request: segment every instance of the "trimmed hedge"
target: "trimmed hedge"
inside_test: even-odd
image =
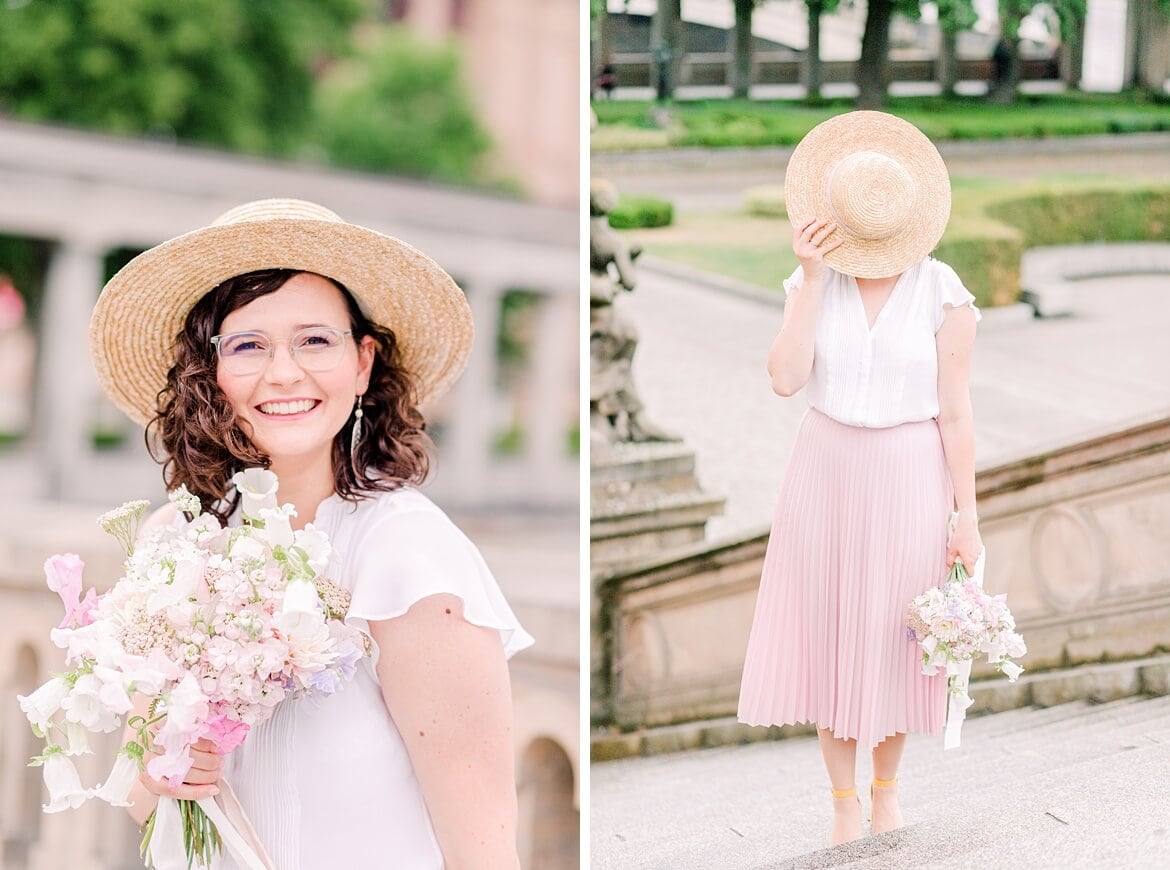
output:
[[[1131,189],[1088,189],[1052,190],[1021,196],[1002,195],[983,203],[979,211],[985,220],[970,233],[947,233],[936,250],[936,256],[950,264],[962,277],[966,285],[982,304],[1003,305],[1017,301],[1020,294],[1020,261],[1024,251],[1034,247],[1101,242],[1140,241],[1170,241],[1170,187],[1135,187]]]
[[[651,228],[669,226],[673,221],[673,205],[669,201],[647,196],[622,196],[619,200],[617,207],[610,212],[608,217],[609,225],[616,229]]]

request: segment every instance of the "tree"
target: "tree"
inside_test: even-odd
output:
[[[349,30],[365,11],[365,0],[321,0],[312,4],[288,0],[57,0],[0,5],[0,111],[20,119],[61,122],[128,135],[150,134],[255,152],[286,153],[297,147],[308,117],[314,69],[327,58],[344,50]]]
[[[1170,72],[1170,0],[1156,0],[1158,2],[1130,3],[1127,12],[1127,52],[1132,52],[1126,62],[1126,86],[1139,88],[1155,93],[1162,93],[1164,83]]]
[[[866,22],[862,40],[861,53],[857,66],[858,95],[856,109],[880,109],[884,103],[888,82],[889,27],[894,11],[916,19],[920,12],[920,0],[868,0]]]
[[[820,99],[823,80],[822,72],[823,68],[820,55],[820,28],[822,15],[835,13],[840,5],[841,0],[805,0],[808,25],[808,36],[807,47],[800,72],[801,82],[805,89],[807,101],[816,101]]]
[[[1020,24],[1033,7],[1042,2],[1056,13],[1059,22],[1061,39],[1067,42],[1076,38],[1077,24],[1084,21],[1086,10],[1086,0],[999,0],[1000,37],[996,47],[996,75],[989,89],[987,97],[989,102],[1007,104],[1014,103],[1020,78],[1020,62],[1018,38]]]
[[[654,56],[652,82],[656,87],[658,99],[663,100],[673,97],[678,80],[684,46],[681,12],[681,0],[658,0],[657,10],[652,21],[651,34],[651,50]]]
[[[451,46],[434,46],[417,40],[406,31],[394,26],[369,32],[367,43],[354,58],[335,64],[320,80],[316,98],[314,140],[325,148],[332,163],[360,169],[409,175],[442,181],[464,183],[475,180],[480,173],[480,164],[490,147],[490,140],[477,122],[460,75],[458,56]]]
[[[958,76],[956,48],[958,34],[973,27],[977,19],[972,0],[937,0],[939,36],[940,40],[936,70],[936,77],[943,96],[953,96]]]
[[[752,22],[753,12],[762,0],[733,0],[735,22],[732,33],[733,50],[732,54],[733,58],[730,78],[734,97],[749,97],[752,68]]]

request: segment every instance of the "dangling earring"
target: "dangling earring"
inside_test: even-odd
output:
[[[360,476],[357,468],[356,459],[356,455],[359,442],[361,436],[363,412],[361,406],[362,394],[356,397],[353,428],[352,428],[350,445],[351,463],[356,477]]]

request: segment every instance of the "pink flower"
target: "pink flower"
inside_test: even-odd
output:
[[[59,627],[63,628],[68,626],[80,610],[83,617],[89,621],[79,623],[85,625],[92,621],[90,614],[97,601],[94,590],[90,590],[85,602],[80,602],[84,564],[77,554],[67,553],[51,556],[44,564],[44,571],[49,589],[58,593],[65,608],[65,615]]]
[[[217,714],[206,721],[206,729],[202,735],[214,743],[218,752],[226,755],[243,743],[249,731],[249,724],[229,719],[222,714]]]

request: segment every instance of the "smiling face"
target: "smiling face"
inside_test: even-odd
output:
[[[334,438],[354,411],[355,397],[367,391],[374,355],[374,341],[368,336],[356,343],[352,337],[345,337],[343,354],[336,366],[326,371],[310,371],[301,367],[290,351],[289,340],[298,329],[325,325],[343,331],[352,328],[347,306],[340,290],[330,281],[316,274],[300,273],[293,276],[276,291],[260,297],[228,314],[219,326],[219,334],[253,331],[265,333],[274,343],[272,359],[256,374],[236,375],[226,371],[223,365],[216,366],[216,381],[237,414],[241,426],[257,447],[270,457],[275,471],[294,461],[302,469],[313,463],[320,463],[332,470],[331,446]]]

